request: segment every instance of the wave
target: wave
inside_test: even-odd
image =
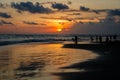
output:
[[[33,40],[28,40],[16,41],[0,41],[0,46],[5,45],[15,44],[22,43],[26,43],[37,42],[41,42],[41,43],[45,42],[50,43],[58,42],[62,41],[61,42],[66,40],[51,40],[53,39],[49,40],[43,40],[35,39],[31,39]]]
[[[53,42],[68,41],[71,41],[72,39],[75,35],[45,35],[47,34],[41,35],[27,35],[21,34],[23,35],[19,34],[0,34],[0,45],[7,45],[11,44],[24,43],[39,42],[43,43],[44,42],[52,43],[50,42],[54,43]],[[85,35],[81,35],[79,36],[83,38],[81,39],[85,39],[84,40],[88,38],[89,37]]]

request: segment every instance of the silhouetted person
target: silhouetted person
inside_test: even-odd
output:
[[[72,39],[75,43],[77,46],[78,42],[78,37],[76,36],[73,38]]]
[[[110,43],[112,40],[112,36],[111,35],[109,36],[110,40],[109,39]]]
[[[109,41],[109,37],[107,35],[106,37],[106,43],[110,42]]]
[[[102,36],[99,36],[99,42],[102,43]]]
[[[90,36],[91,43],[92,42],[93,42],[94,39],[93,36]]]
[[[117,41],[117,35],[113,35],[113,40],[116,41]]]
[[[78,38],[79,37],[75,36],[75,44],[78,44]]]
[[[96,36],[96,42],[98,42],[98,36]]]

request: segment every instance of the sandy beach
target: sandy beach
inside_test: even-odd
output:
[[[103,80],[110,79],[114,80],[119,78],[120,74],[119,73],[119,65],[120,59],[119,61],[120,51],[120,42],[112,42],[110,43],[80,43],[76,45],[73,43],[64,44],[58,43],[33,43],[28,43],[9,45],[5,45],[0,47],[0,72],[1,70],[0,79],[3,80],[7,80],[11,79],[13,80],[17,80],[21,79],[22,80],[26,79],[31,80],[55,80],[53,79],[62,80]]]
[[[0,80],[120,80],[120,40],[120,0],[0,0]]]
[[[120,53],[119,55],[120,51],[120,42],[113,42],[109,43],[101,43],[103,44],[99,43],[93,44],[94,43],[88,44],[76,44],[78,45],[70,44],[66,44],[62,47],[67,48],[84,49],[94,51],[92,52],[97,52],[95,53],[101,55],[95,59],[93,59],[86,61],[73,64],[68,66],[62,67],[62,69],[79,69],[79,70],[83,69],[86,71],[80,72],[66,72],[58,73],[54,73],[54,75],[61,76],[61,80],[113,80],[120,79],[119,77],[120,75],[119,73],[120,69],[119,62],[120,64],[120,57],[119,59]]]
[[[24,43],[20,44],[22,43],[19,44],[16,44],[0,46],[0,80],[61,80],[61,76],[54,75],[53,73],[71,72],[77,72],[82,71],[84,70],[70,69],[63,69],[62,67],[68,66],[73,64],[76,63],[83,62],[95,58],[99,56],[93,52],[88,50],[80,49],[63,48],[63,44],[59,43]]]

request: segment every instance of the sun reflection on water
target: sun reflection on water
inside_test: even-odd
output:
[[[18,79],[22,80],[26,79],[27,80],[60,80],[60,78],[56,76],[51,75],[51,73],[56,72],[69,72],[76,71],[76,72],[79,70],[68,70],[60,69],[60,67],[66,66],[71,64],[84,61],[88,59],[90,59],[96,57],[96,55],[95,54],[91,54],[92,52],[84,50],[76,49],[72,49],[62,48],[63,45],[61,44],[42,44],[36,43],[38,44],[28,44],[16,45],[10,46],[0,47],[0,80],[20,80]]]

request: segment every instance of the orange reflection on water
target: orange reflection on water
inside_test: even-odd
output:
[[[74,71],[72,70],[64,70],[59,68],[61,67],[73,64],[74,63],[85,61],[85,60],[90,59],[96,57],[96,55],[89,51],[77,49],[72,49],[62,48],[63,45],[61,44],[46,44],[32,43],[30,44],[26,44],[16,45],[10,46],[0,47],[0,72],[1,72],[0,76],[1,80],[7,80],[12,79],[10,80],[15,80],[19,79],[22,80],[26,79],[35,80],[60,80],[60,78],[55,76],[51,75],[51,73],[56,72],[60,72],[67,71],[65,72]],[[8,79],[4,79],[7,78],[9,78]],[[8,77],[5,77],[6,76]]]

